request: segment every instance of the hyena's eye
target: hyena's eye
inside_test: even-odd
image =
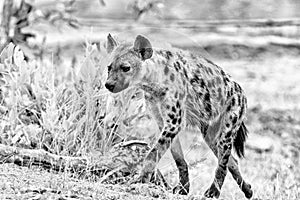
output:
[[[124,72],[128,72],[130,70],[130,66],[128,65],[121,65],[120,67],[123,71]]]

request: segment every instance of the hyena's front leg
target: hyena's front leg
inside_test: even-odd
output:
[[[178,135],[174,140],[171,146],[171,153],[179,172],[179,184],[175,187],[173,189],[173,193],[178,193],[183,195],[187,195],[189,193],[189,189],[190,185],[189,180],[188,165],[184,158],[184,156],[181,144]],[[157,104],[147,100],[147,105],[149,110],[150,109],[152,114],[158,125],[161,132],[164,127],[163,122],[163,118],[159,108]]]
[[[174,160],[178,169],[179,173],[179,184],[173,188],[173,192],[174,194],[178,193],[182,195],[188,195],[190,186],[189,179],[188,164],[186,163],[180,141],[178,137],[179,136],[177,136],[171,146],[171,153]]]
[[[163,122],[163,127],[159,138],[151,150],[146,157],[144,161],[144,165],[141,171],[139,179],[143,182],[148,181],[151,175],[154,170],[156,165],[160,160],[161,158],[170,147],[175,137],[176,137],[183,127],[183,121],[184,111],[182,108],[182,101],[171,99],[164,99],[164,102],[160,105],[161,114]]]

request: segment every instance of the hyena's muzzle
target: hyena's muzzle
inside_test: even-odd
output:
[[[128,80],[127,82],[125,78],[125,77],[121,75],[117,76],[111,76],[113,75],[109,76],[105,84],[105,86],[109,91],[113,93],[117,93],[127,88],[128,88],[129,84]]]

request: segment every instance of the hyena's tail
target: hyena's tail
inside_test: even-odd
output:
[[[237,132],[236,138],[234,140],[233,145],[236,152],[239,158],[240,156],[240,158],[244,157],[245,142],[248,134],[248,131],[244,123],[243,121],[240,127]]]

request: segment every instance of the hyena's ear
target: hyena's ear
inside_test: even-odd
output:
[[[148,59],[152,57],[153,51],[152,46],[149,40],[143,36],[139,35],[138,35],[135,40],[134,45],[134,50],[138,52],[141,56],[143,60],[144,60]]]
[[[110,33],[109,33],[107,37],[107,47],[106,48],[108,53],[111,53],[117,45],[117,43],[113,37],[112,37]]]

